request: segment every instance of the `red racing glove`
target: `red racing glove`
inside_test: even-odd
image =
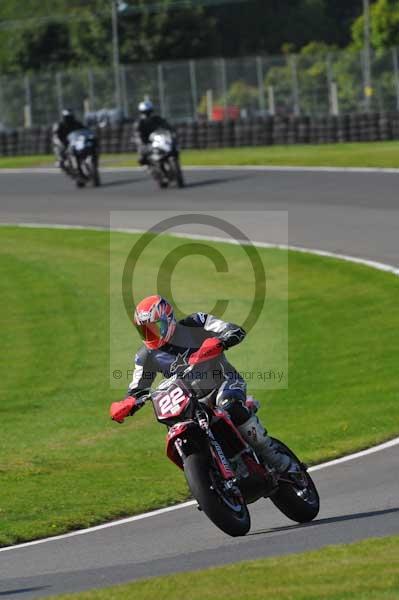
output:
[[[119,423],[123,423],[125,418],[128,416],[131,416],[141,408],[146,402],[138,400],[131,396],[127,396],[124,400],[112,403],[110,407],[110,413],[111,419]]]
[[[224,347],[221,341],[215,337],[207,338],[202,344],[198,351],[192,354],[189,359],[189,364],[192,365],[212,359],[217,357],[224,351]]]

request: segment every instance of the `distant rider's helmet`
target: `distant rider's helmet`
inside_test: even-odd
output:
[[[134,315],[134,322],[147,348],[152,349],[157,349],[168,343],[175,331],[176,323],[172,305],[164,298],[158,295],[152,295],[142,300],[137,306]]]
[[[141,102],[140,102],[138,106],[138,110],[142,118],[146,118],[150,116],[154,111],[154,107],[152,102],[149,100],[145,100]]]
[[[61,115],[61,119],[64,124],[68,124],[73,122],[75,119],[75,117],[73,111],[69,109],[63,109]]]

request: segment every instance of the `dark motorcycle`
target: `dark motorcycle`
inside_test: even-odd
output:
[[[150,134],[149,141],[148,166],[151,174],[161,188],[165,188],[174,183],[180,188],[184,187],[184,180],[180,164],[176,139],[174,134],[167,130],[159,129]]]
[[[198,508],[203,511],[214,524],[230,536],[243,536],[250,530],[250,517],[247,505],[261,498],[269,498],[280,511],[293,521],[303,523],[313,520],[319,512],[319,496],[314,483],[308,473],[307,468],[287,446],[278,440],[274,440],[281,451],[291,457],[299,466],[300,470],[295,476],[280,474],[263,463],[242,437],[227,412],[217,407],[215,402],[220,382],[210,391],[203,388],[197,370],[202,358],[198,358],[198,363],[187,368],[181,374],[165,380],[148,397],[152,402],[157,420],[168,427],[166,450],[168,456],[184,473],[192,494],[198,503]],[[220,363],[216,360],[215,367],[220,369]]]
[[[90,129],[81,129],[68,134],[68,145],[65,154],[65,159],[63,162],[63,169],[75,182],[78,187],[84,187],[87,183],[91,183],[95,187],[100,186],[100,179],[98,167],[98,145],[96,136]]]

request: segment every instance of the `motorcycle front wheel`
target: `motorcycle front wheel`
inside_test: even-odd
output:
[[[320,501],[316,486],[313,481],[306,468],[292,451],[287,446],[277,439],[272,438],[274,442],[282,453],[287,454],[292,459],[296,461],[301,468],[305,483],[305,486],[298,486],[293,482],[280,481],[278,489],[270,498],[275,505],[285,516],[294,521],[300,523],[304,523],[312,521],[318,515],[320,507]]]
[[[215,488],[215,483],[211,476],[211,467],[207,459],[199,454],[192,454],[184,460],[184,473],[190,489],[194,497],[198,502],[200,508],[216,526],[232,537],[243,536],[247,534],[250,528],[250,517],[246,503],[239,503],[235,500],[224,496],[222,490],[218,491]]]

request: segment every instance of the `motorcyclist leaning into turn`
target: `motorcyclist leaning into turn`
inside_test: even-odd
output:
[[[279,472],[285,472],[294,476],[298,473],[299,468],[289,457],[278,450],[250,406],[259,405],[253,400],[247,403],[246,384],[244,380],[226,358],[224,352],[230,348],[242,342],[246,334],[240,326],[225,322],[209,314],[200,312],[192,314],[177,322],[171,304],[159,295],[153,295],[144,299],[137,305],[134,316],[134,322],[142,337],[144,344],[136,354],[133,377],[128,389],[127,397],[121,401],[112,403],[110,410],[111,418],[121,424],[127,416],[132,415],[143,406],[147,395],[157,373],[162,373],[164,377],[172,377],[182,367],[188,366],[190,356],[204,345],[213,351],[219,350],[222,378],[216,400],[216,404],[228,412],[233,422],[243,437],[265,463]]]
[[[138,104],[139,118],[134,122],[133,139],[137,147],[138,155],[138,161],[140,165],[144,165],[148,164],[148,157],[150,153],[150,135],[158,129],[165,129],[174,133],[173,127],[169,124],[167,120],[155,113],[153,103],[149,100],[144,100]]]
[[[66,152],[68,145],[68,135],[74,131],[86,128],[79,120],[77,120],[72,110],[68,109],[63,109],[61,115],[61,120],[53,125],[53,148],[56,159],[56,166],[63,168],[66,156]]]

